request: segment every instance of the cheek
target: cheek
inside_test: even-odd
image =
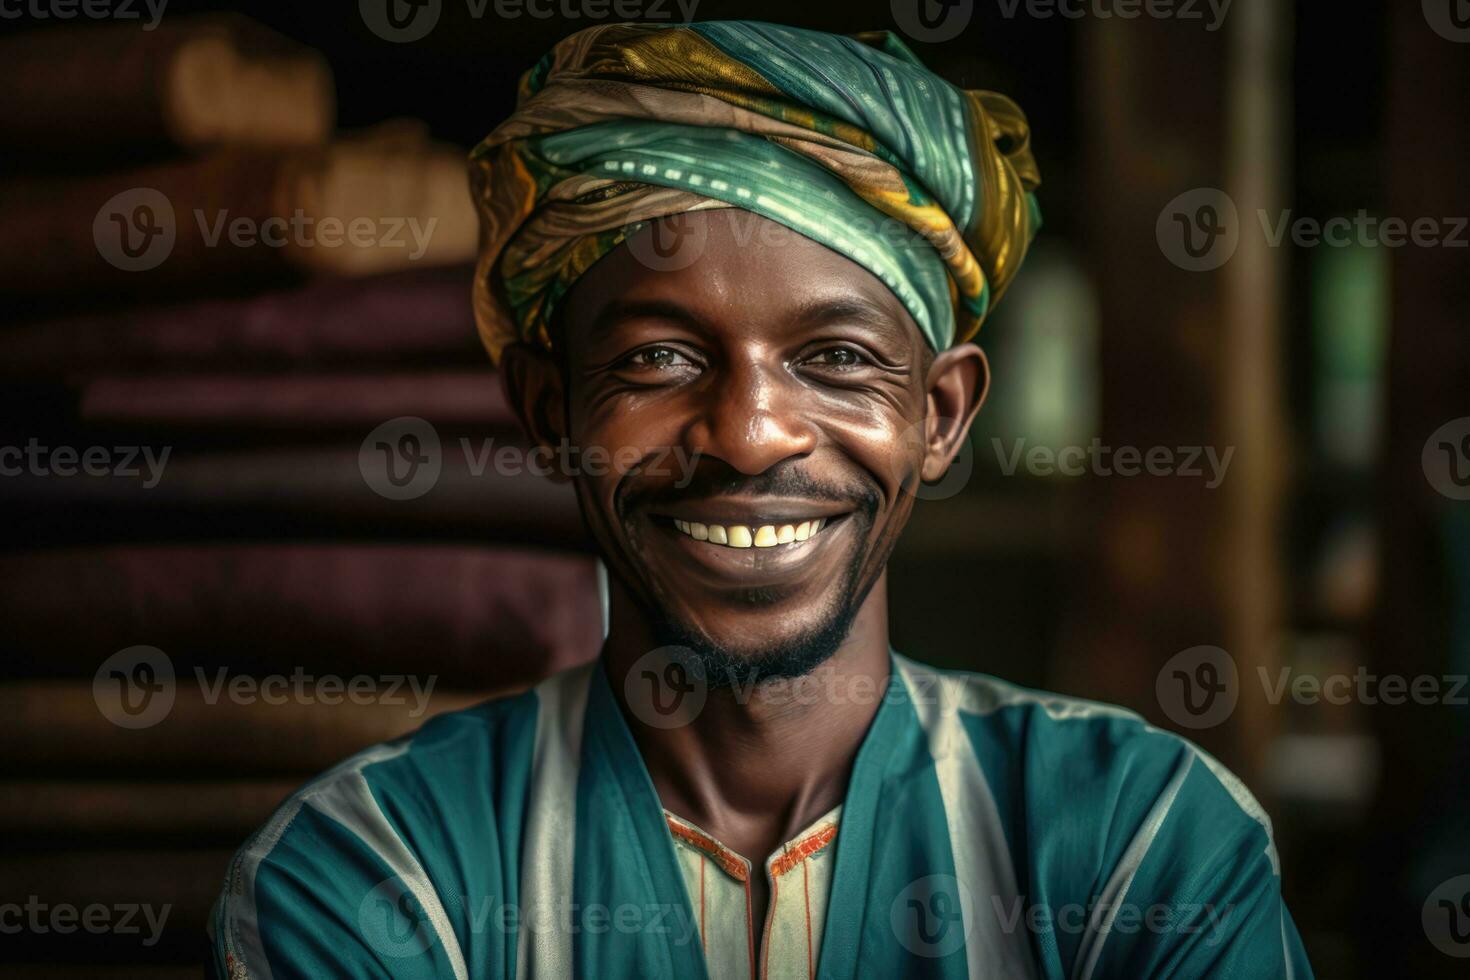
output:
[[[848,414],[828,419],[828,432],[847,456],[877,479],[884,492],[883,506],[891,507],[906,495],[904,487],[916,479],[923,460],[923,422],[910,422],[902,413],[886,410]]]
[[[600,497],[609,497],[623,476],[638,464],[667,457],[668,453],[679,447],[684,415],[678,405],[665,398],[659,399],[629,394],[608,399],[589,411],[573,412],[572,441],[581,447],[585,455],[596,455],[604,464],[599,473],[589,473]]]

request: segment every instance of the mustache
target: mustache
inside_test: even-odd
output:
[[[696,468],[692,477],[680,487],[625,484],[625,490],[620,495],[619,510],[626,514],[634,509],[721,495],[787,497],[855,504],[858,512],[875,514],[881,501],[881,492],[876,480],[855,474],[845,481],[819,479],[801,468],[801,464],[793,460],[755,475],[741,473],[723,462],[706,457]]]

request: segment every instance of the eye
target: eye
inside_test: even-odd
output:
[[[680,352],[671,347],[655,346],[644,348],[631,354],[625,363],[632,367],[657,369],[662,368],[679,367],[690,365],[690,361]]]
[[[640,378],[655,382],[672,378],[678,378],[698,371],[699,367],[691,355],[677,348],[666,345],[650,345],[631,352],[616,365],[615,370],[631,379]]]
[[[840,370],[857,368],[870,364],[872,360],[861,351],[853,347],[845,345],[834,345],[817,350],[805,360],[806,364],[820,368]]]

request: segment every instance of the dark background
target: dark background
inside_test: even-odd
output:
[[[895,646],[918,659],[1129,706],[1163,727],[1182,728],[1157,680],[1173,656],[1202,645],[1227,649],[1238,670],[1236,709],[1217,725],[1185,731],[1238,772],[1273,815],[1286,895],[1319,977],[1463,976],[1464,963],[1430,941],[1426,903],[1442,882],[1470,872],[1470,708],[1457,704],[1310,703],[1269,699],[1259,674],[1459,676],[1470,670],[1470,504],[1437,491],[1421,459],[1431,432],[1470,413],[1470,348],[1465,329],[1470,250],[1450,247],[1268,244],[1256,211],[1319,219],[1358,214],[1451,220],[1470,213],[1463,161],[1470,150],[1470,46],[1438,35],[1417,3],[1340,5],[1236,0],[1215,32],[1199,19],[1038,16],[994,1],[977,3],[958,38],[912,47],[952,82],[1011,94],[1031,121],[1045,225],[1027,268],[980,336],[994,367],[992,396],[972,439],[973,471],[956,493],[921,505],[891,568]],[[0,901],[54,884],[70,902],[101,892],[179,905],[156,948],[117,937],[0,936],[0,961],[52,976],[188,974],[202,953],[196,926],[231,849],[300,775],[379,731],[368,724],[313,743],[315,755],[255,716],[173,718],[170,740],[196,743],[194,753],[153,757],[124,731],[58,721],[108,654],[135,643],[167,644],[149,632],[147,609],[89,625],[86,594],[57,598],[75,620],[8,630],[11,676],[0,688],[12,709]],[[171,2],[164,18],[239,11],[325,54],[335,75],[338,128],[352,131],[400,116],[424,120],[435,137],[469,149],[511,110],[517,77],[552,43],[595,19],[471,17],[464,3],[447,0],[435,31],[417,43],[389,44],[367,29],[354,4]],[[5,609],[29,608],[36,571],[58,550],[160,542],[465,548],[577,555],[576,531],[527,533],[505,508],[566,505],[536,490],[512,503],[440,492],[383,520],[334,507],[329,494],[284,509],[273,502],[221,510],[195,500],[141,510],[49,496],[14,497]],[[283,598],[279,614],[229,623],[235,670],[281,669],[268,649],[305,643],[315,670],[413,670],[439,607],[388,623],[370,654]],[[1005,474],[997,447],[1086,445],[1096,436],[1108,447],[1235,447],[1230,471],[1218,488],[1195,476]],[[1195,188],[1221,188],[1239,208],[1240,246],[1221,268],[1191,272],[1169,260],[1155,227],[1168,202]],[[79,406],[79,376],[8,378],[0,428],[8,445],[30,438],[96,440]],[[740,0],[700,0],[696,19],[763,19],[839,32],[895,27],[889,3],[794,4]],[[369,427],[302,421],[262,431],[163,426],[158,436],[186,449],[238,445],[354,448]],[[187,825],[149,817],[107,820],[135,784],[158,801],[182,801],[234,780],[241,793]],[[107,314],[137,299],[6,294],[8,330],[83,308]],[[444,668],[444,688],[468,693],[526,682],[552,666],[534,659],[504,670],[465,660]],[[55,724],[82,741],[90,761],[46,756]],[[46,165],[72,172],[145,164],[84,156]],[[472,344],[421,367],[481,368]],[[5,34],[72,28],[25,19],[0,23]],[[35,169],[33,147],[9,146],[13,174]],[[486,432],[473,411],[442,434]],[[256,287],[216,282],[202,291],[246,295]]]

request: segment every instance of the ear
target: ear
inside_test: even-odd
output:
[[[990,373],[987,359],[983,351],[974,343],[963,343],[939,353],[934,359],[927,376],[926,413],[924,426],[925,454],[920,477],[927,483],[936,482],[943,477],[961,446],[988,392]]]
[[[545,447],[554,453],[568,437],[564,380],[559,364],[552,354],[541,347],[523,343],[515,343],[503,348],[500,365],[500,372],[509,403],[516,414],[525,434],[535,447]],[[556,482],[563,482],[568,478],[559,468],[550,467],[549,477]]]

